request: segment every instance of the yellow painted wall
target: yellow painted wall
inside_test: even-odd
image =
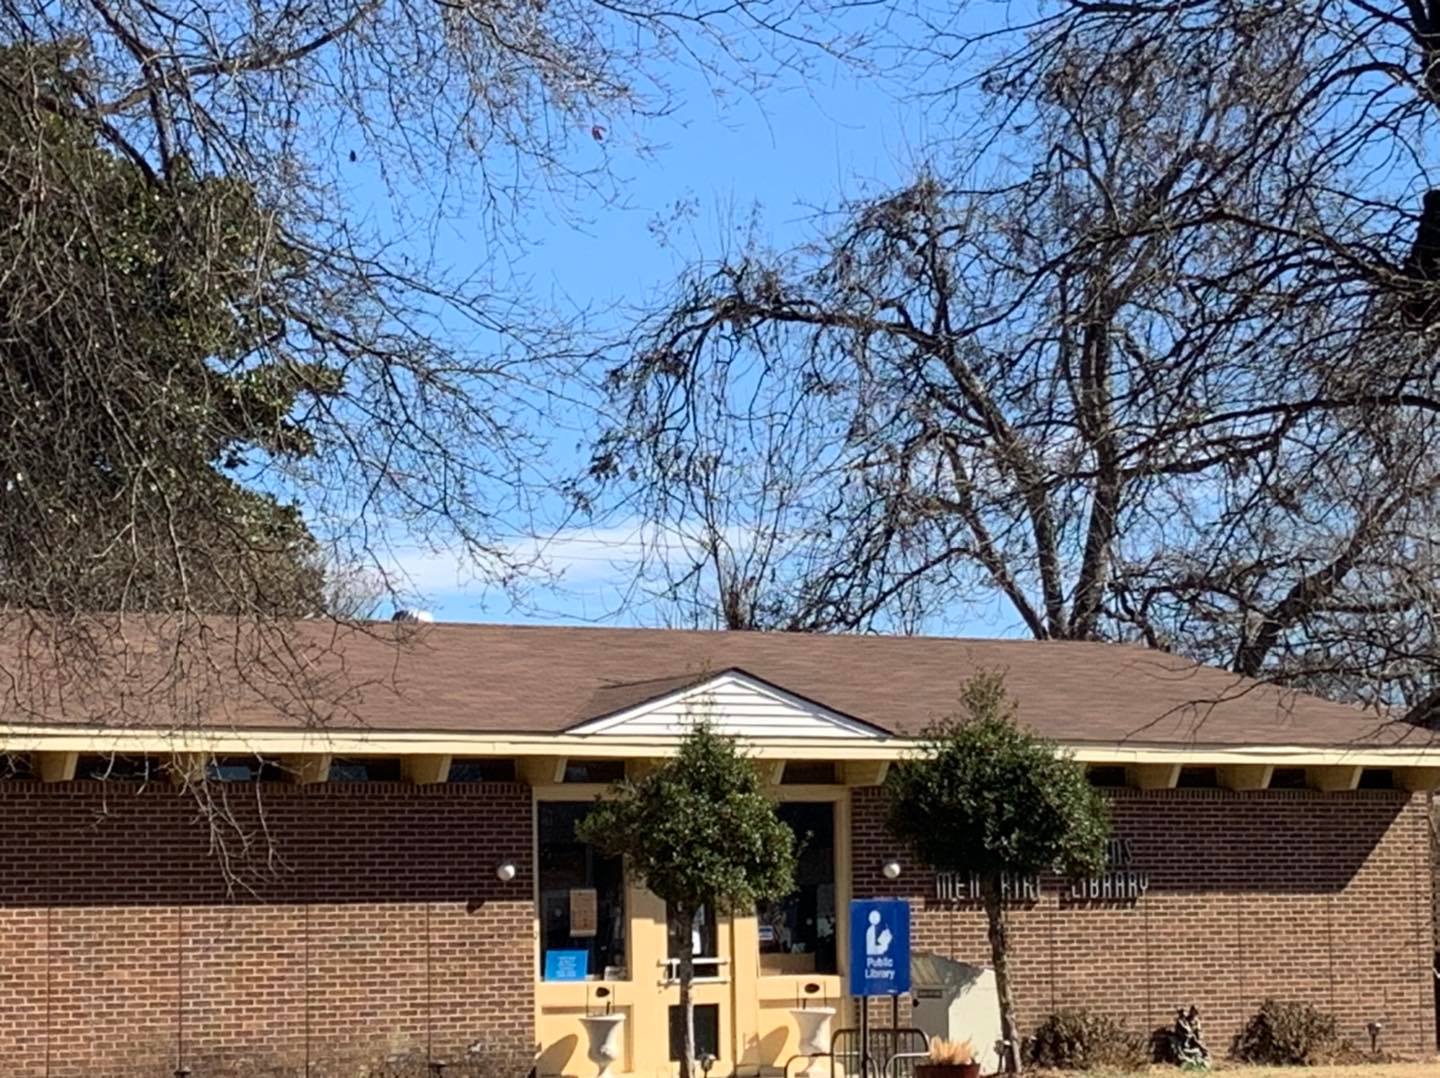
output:
[[[598,1066],[589,1059],[587,1037],[580,1020],[585,1013],[602,1013],[607,1001],[595,995],[598,988],[608,988],[613,1009],[626,1015],[622,1057],[612,1066],[612,1073],[658,1078],[671,1078],[678,1068],[669,1061],[668,1007],[678,1003],[678,987],[666,982],[667,938],[664,903],[632,882],[627,885],[627,953],[628,981],[571,983],[537,982],[536,1020],[540,1077],[593,1078]],[[696,1004],[719,1004],[721,1057],[712,1071],[713,1078],[733,1075],[738,1060],[744,1073],[754,1074],[756,1065],[780,1068],[798,1051],[797,1029],[790,1013],[808,983],[821,986],[809,1004],[843,1008],[842,976],[809,974],[760,975],[757,920],[751,915],[720,919],[717,929],[721,976],[713,982],[697,981],[692,989]],[[848,908],[851,872],[848,791],[842,787],[795,787],[773,787],[777,799],[835,802],[835,822],[838,931],[843,975],[845,912]],[[601,789],[577,786],[536,786],[535,800],[591,800]],[[537,921],[537,970],[540,934]]]

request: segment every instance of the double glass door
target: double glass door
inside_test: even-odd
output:
[[[593,808],[593,799],[536,802],[538,959],[537,1020],[542,1044],[541,1075],[587,1073],[586,1032],[580,1018],[609,1006],[625,1015],[624,1050],[616,1072],[662,1078],[674,1074],[681,1050],[683,1021],[678,984],[679,942],[687,930],[695,953],[693,986],[697,1056],[714,1056],[713,1078],[726,1078],[740,1068],[778,1065],[799,1049],[792,1010],[802,996],[813,1004],[838,1003],[840,995],[837,961],[840,891],[836,882],[844,857],[840,829],[842,797],[781,800],[776,812],[795,834],[799,854],[795,892],[731,916],[704,909],[687,925],[670,924],[665,903],[628,877],[619,858],[605,858],[575,837],[575,826]]]

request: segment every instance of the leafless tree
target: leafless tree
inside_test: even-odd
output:
[[[712,87],[754,93],[823,52],[850,48],[820,10],[793,4],[606,3],[589,0],[320,0],[316,3],[173,0],[68,0],[42,5],[0,0],[0,497],[0,684],[8,720],[47,721],[82,710],[91,722],[162,727],[222,721],[224,702],[240,691],[309,724],[341,710],[356,686],[316,674],[317,654],[347,630],[319,625],[298,643],[290,620],[361,612],[336,600],[334,575],[382,574],[395,543],[458,550],[480,579],[504,586],[529,568],[505,536],[525,527],[550,485],[544,439],[566,402],[574,326],[511,283],[487,252],[455,270],[428,255],[424,239],[455,214],[483,223],[493,252],[513,253],[528,240],[518,212],[536,198],[559,214],[616,191],[612,146],[643,155],[645,122],[677,104],[670,81],[685,69]]]
[[[1074,4],[1040,23],[965,81],[987,104],[978,138],[937,148],[933,167],[906,188],[845,207],[840,225],[814,244],[778,255],[755,246],[690,272],[673,303],[645,320],[609,372],[617,418],[597,447],[592,472],[622,494],[625,509],[669,529],[701,528],[744,543],[744,556],[669,559],[646,569],[661,598],[679,602],[739,591],[748,601],[720,604],[731,627],[849,630],[942,623],[999,597],[1033,637],[1138,639],[1237,671],[1424,716],[1435,696],[1436,393],[1429,246],[1413,182],[1390,182],[1387,197],[1359,197],[1365,172],[1417,156],[1400,135],[1423,111],[1394,105],[1377,134],[1330,96],[1353,84],[1337,59],[1318,56],[1337,8]],[[936,26],[920,39],[937,66],[964,62],[968,52]]]

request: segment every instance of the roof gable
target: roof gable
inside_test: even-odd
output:
[[[706,722],[720,734],[745,738],[821,738],[880,739],[889,736],[884,730],[790,692],[739,669],[731,669],[600,717],[591,719],[571,728],[570,733],[621,736],[681,736],[699,722]]]

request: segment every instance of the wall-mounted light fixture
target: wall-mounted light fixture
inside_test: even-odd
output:
[[[517,873],[517,869],[514,863],[509,861],[503,861],[495,869],[496,877],[502,882],[509,882],[513,880]]]
[[[882,869],[882,874],[888,880],[894,880],[899,878],[902,872],[902,867],[898,860],[890,859],[883,864]]]

